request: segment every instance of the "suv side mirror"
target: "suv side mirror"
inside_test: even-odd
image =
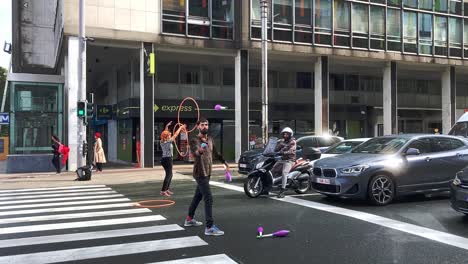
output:
[[[408,156],[412,156],[419,155],[421,154],[419,150],[420,149],[413,148],[409,148],[406,152],[405,154]]]

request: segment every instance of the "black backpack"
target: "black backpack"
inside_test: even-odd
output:
[[[76,177],[75,181],[87,181],[91,180],[92,173],[91,168],[91,167],[87,165],[82,167],[81,167],[76,170],[77,178]]]

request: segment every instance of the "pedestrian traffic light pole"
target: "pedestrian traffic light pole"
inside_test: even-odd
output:
[[[261,8],[261,15],[262,37],[262,135],[264,146],[268,140],[268,68],[267,39],[267,35],[268,29],[267,31],[268,11],[268,0],[260,0]]]
[[[78,101],[82,102],[86,100],[86,48],[85,25],[85,0],[79,0],[79,47],[78,84]],[[86,117],[84,118],[78,118],[77,131],[78,129],[78,139],[77,160],[77,164],[78,168],[84,166],[85,164],[84,146],[86,141]]]

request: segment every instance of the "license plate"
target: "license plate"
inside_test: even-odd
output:
[[[329,179],[321,178],[316,178],[316,182],[318,183],[325,184],[330,184],[330,180]]]
[[[247,168],[247,164],[239,164],[239,167],[242,168]]]

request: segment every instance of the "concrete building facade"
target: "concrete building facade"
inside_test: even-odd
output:
[[[454,0],[270,0],[269,5],[269,132],[276,135],[284,126],[291,126],[298,135],[317,134],[334,134],[348,138],[400,133],[433,133],[437,129],[444,134],[468,106],[468,87],[466,74],[468,70],[468,1]],[[192,128],[197,116],[196,107],[191,101],[179,108],[180,101],[187,96],[196,99],[202,115],[208,118],[212,125],[212,133],[225,156],[232,160],[251,147],[250,142],[261,138],[261,85],[260,0],[86,0],[86,35],[95,41],[87,43],[87,91],[95,94],[97,115],[88,128],[88,132],[98,131],[104,134],[104,144],[111,161],[131,163],[142,159],[144,167],[152,167],[160,154],[158,137],[167,122],[176,120],[179,112],[182,120]],[[12,105],[11,145],[10,154],[16,160],[25,155],[45,156],[47,144],[36,144],[33,139],[58,134],[72,149],[68,169],[75,170],[78,152],[76,122],[78,43],[78,0],[41,0],[22,5],[14,0],[14,71],[12,83],[20,88],[11,90],[12,102],[27,102],[30,95],[42,90],[47,111],[25,106]],[[53,113],[55,122],[47,125],[50,129],[44,130],[21,117],[21,112],[38,114]],[[146,55],[154,51],[156,58],[156,75],[148,76],[145,72]],[[43,81],[29,81],[30,89],[21,89],[21,79],[34,76]],[[186,147],[187,135],[182,135],[177,143],[182,150]],[[51,32],[41,33],[33,27],[44,24]],[[226,106],[227,110],[213,111],[215,104]],[[57,88],[45,88],[43,83]]]

